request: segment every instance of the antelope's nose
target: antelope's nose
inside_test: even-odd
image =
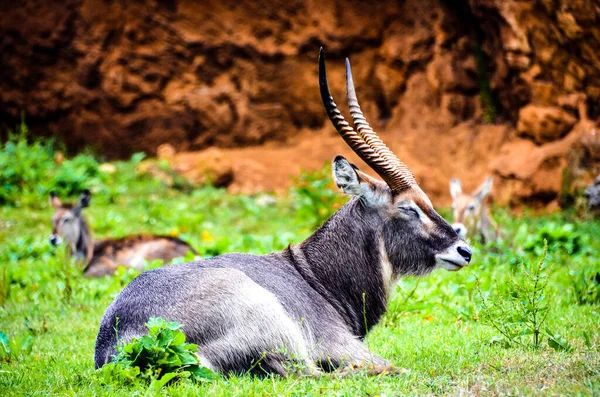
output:
[[[58,236],[54,234],[50,236],[49,241],[51,245],[55,246],[59,244],[60,242],[60,240]]]
[[[472,253],[470,249],[466,246],[458,246],[457,249],[458,253],[464,258],[467,263],[469,263],[471,259],[472,255]]]

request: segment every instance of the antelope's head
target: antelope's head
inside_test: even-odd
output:
[[[82,216],[82,210],[90,205],[91,193],[86,190],[80,196],[75,205],[67,203],[63,204],[54,192],[50,194],[50,204],[54,207],[55,211],[52,218],[52,233],[49,239],[50,244],[55,246],[60,244],[64,240],[66,244],[74,248],[80,239],[81,234],[87,227]]]
[[[380,251],[390,263],[393,272],[402,272],[402,269],[413,268],[416,273],[424,273],[440,267],[451,271],[458,270],[470,263],[471,253],[468,245],[457,234],[450,224],[435,211],[427,195],[422,191],[408,167],[391,152],[369,125],[363,115],[357,100],[349,60],[346,61],[347,98],[351,116],[356,130],[348,124],[338,109],[331,95],[327,81],[324,56],[322,48],[319,59],[319,79],[321,95],[327,114],[338,132],[355,153],[381,177],[382,181],[362,172],[342,156],[337,156],[333,161],[333,177],[337,185],[347,194],[357,197],[371,211],[376,211],[381,222],[379,227]]]
[[[453,200],[452,209],[453,209],[454,221],[453,227],[462,238],[471,237],[476,234],[481,224],[481,220],[485,209],[484,202],[485,197],[491,192],[493,181],[492,177],[488,177],[477,190],[470,194],[463,193],[461,183],[458,179],[454,178],[450,181],[450,192]]]

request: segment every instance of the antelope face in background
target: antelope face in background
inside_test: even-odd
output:
[[[50,194],[50,204],[56,209],[52,218],[52,233],[49,239],[50,244],[57,246],[64,240],[71,249],[75,253],[77,244],[81,242],[82,234],[87,231],[87,227],[81,213],[82,209],[89,206],[91,196],[89,191],[84,191],[79,198],[77,204],[63,204],[54,192]]]
[[[402,274],[424,274],[436,268],[442,268],[453,271],[458,270],[470,262],[471,252],[468,246],[457,234],[450,224],[435,211],[429,199],[417,184],[415,179],[408,167],[395,156],[370,127],[363,115],[357,101],[349,62],[346,60],[346,71],[348,103],[356,131],[346,122],[334,103],[328,88],[324,62],[324,57],[320,57],[320,84],[322,98],[329,117],[340,134],[353,150],[375,171],[382,177],[383,181],[378,180],[360,171],[340,155],[333,161],[333,174],[336,184],[346,193],[360,198],[367,207],[379,213],[380,219],[378,242],[379,253],[384,267],[395,276]]]
[[[482,236],[484,240],[493,240],[495,237],[494,227],[488,214],[485,199],[492,189],[493,181],[492,177],[488,177],[479,188],[470,194],[463,193],[461,183],[456,177],[450,181],[450,192],[453,199],[453,203],[452,207],[453,211],[454,221],[453,227],[462,238],[471,238],[478,235]]]
[[[94,277],[100,277],[114,273],[119,265],[134,268],[143,271],[145,262],[160,259],[167,263],[171,262],[174,258],[185,256],[188,251],[195,252],[189,244],[175,237],[139,234],[113,239],[107,239],[96,241],[92,239],[90,231],[81,211],[90,205],[91,195],[89,191],[83,191],[75,205],[63,204],[54,193],[50,195],[50,203],[56,209],[52,219],[53,227],[50,243],[55,246],[65,241],[70,255],[74,256],[76,260],[85,264],[83,271],[85,276]]]

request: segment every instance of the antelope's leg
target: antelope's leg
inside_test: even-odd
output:
[[[345,368],[349,369],[353,368],[382,367],[389,366],[389,362],[385,359],[373,353],[359,340],[347,331],[339,332],[338,328],[338,334],[325,339],[319,343],[316,353],[315,361],[324,371],[333,371],[341,368]]]
[[[250,374],[261,376],[275,374],[282,376],[297,375],[319,376],[320,372],[307,357],[300,357],[302,348],[298,345],[295,349],[288,346],[278,347],[282,340],[291,336],[283,329],[271,329],[268,335],[255,334],[242,336],[239,333],[249,330],[242,327],[234,330],[223,337],[212,341],[199,347],[198,356],[202,365],[226,375],[231,372],[239,375]],[[267,340],[273,338],[280,341]]]

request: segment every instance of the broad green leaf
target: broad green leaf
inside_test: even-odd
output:
[[[172,345],[181,345],[185,343],[186,339],[186,338],[185,334],[181,331],[175,331],[173,334],[173,338],[171,342]]]
[[[170,372],[172,373],[167,373],[160,378],[161,379],[156,379],[152,381],[149,387],[149,389],[154,391],[157,392],[169,382],[180,375],[176,372]]]

